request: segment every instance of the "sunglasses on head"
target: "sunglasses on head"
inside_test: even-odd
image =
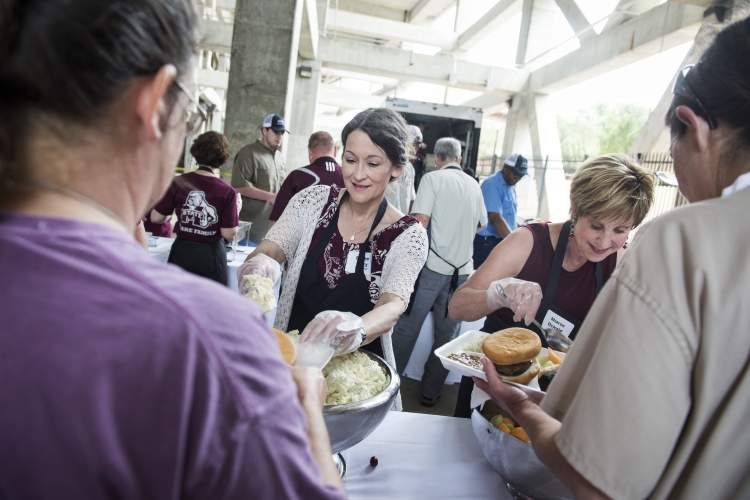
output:
[[[687,75],[694,65],[687,65],[678,74],[673,87],[672,92],[674,95],[678,95],[684,97],[697,105],[707,122],[711,130],[716,129],[717,125],[716,121],[708,111],[699,97],[691,87],[687,79]]]

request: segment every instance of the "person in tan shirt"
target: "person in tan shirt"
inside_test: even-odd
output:
[[[750,404],[750,260],[747,256],[750,235],[750,135],[750,17],[724,28],[696,66],[683,69],[678,75],[667,120],[672,132],[675,172],[682,192],[692,204],[665,214],[641,228],[622,263],[601,292],[540,408],[521,392],[501,382],[491,364],[484,364],[489,382],[474,381],[513,414],[531,438],[536,454],[576,497],[630,499],[653,498],[750,498],[750,432],[746,423]]]
[[[247,145],[240,150],[235,157],[233,165],[231,184],[241,196],[242,206],[239,220],[252,222],[247,239],[259,245],[270,227],[269,218],[279,190],[286,176],[286,171],[282,153],[279,149],[287,131],[283,117],[275,113],[265,117],[261,130],[262,137],[255,142]]]

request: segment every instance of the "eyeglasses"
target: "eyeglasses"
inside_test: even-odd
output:
[[[198,111],[186,110],[186,129],[187,135],[193,135],[199,131],[203,123],[208,119],[205,111],[194,98],[192,94],[182,83],[175,79],[175,83],[178,87],[191,101]]]
[[[672,94],[681,96],[695,103],[703,114],[711,130],[716,129],[717,125],[716,121],[708,111],[701,100],[690,85],[687,79],[687,74],[695,65],[687,65],[678,74],[673,87]]]

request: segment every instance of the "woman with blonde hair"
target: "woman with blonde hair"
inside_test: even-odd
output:
[[[654,201],[654,177],[625,154],[610,154],[591,158],[581,165],[573,178],[570,191],[571,219],[563,223],[546,223],[530,224],[513,232],[496,247],[485,262],[454,295],[449,305],[449,314],[454,320],[475,321],[485,315],[487,319],[482,330],[491,333],[508,327],[529,325],[534,318],[546,328],[555,328],[573,339],[602,286],[609,279],[626,247],[629,233],[643,221]],[[469,417],[468,405],[472,384],[469,378],[463,380],[455,415]],[[500,286],[504,291],[506,298],[500,293]],[[538,331],[545,346],[544,336]]]

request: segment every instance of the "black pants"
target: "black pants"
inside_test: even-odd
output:
[[[473,261],[474,269],[478,269],[484,262],[493,250],[503,239],[492,236],[481,236],[477,234],[474,239],[473,246]]]
[[[226,245],[223,238],[215,242],[203,242],[193,241],[177,237],[171,249],[168,261],[194,274],[216,281],[224,286],[228,286],[228,269],[226,255]]]
[[[463,376],[460,385],[456,405],[453,416],[461,418],[471,418],[471,414],[472,408],[470,407],[471,395],[474,387],[474,383],[471,377]],[[503,329],[508,328],[508,326],[494,314],[490,314],[487,318],[483,326],[480,331],[488,333],[493,333]]]

